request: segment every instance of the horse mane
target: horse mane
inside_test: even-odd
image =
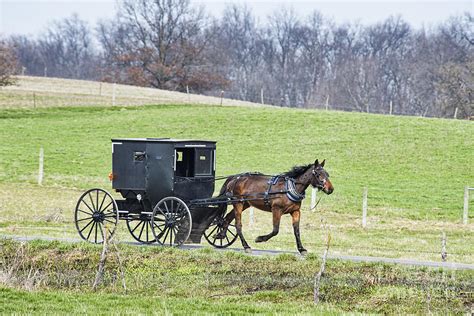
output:
[[[307,164],[309,165],[295,166],[290,170],[282,174],[284,176],[286,176],[292,178],[296,178],[306,172],[309,168],[313,166],[313,164]]]

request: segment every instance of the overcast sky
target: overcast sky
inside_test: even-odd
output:
[[[450,16],[467,12],[474,13],[474,0],[456,0],[446,1],[418,0],[413,1],[405,0],[394,1],[390,0],[368,0],[364,1],[350,0],[293,0],[279,0],[275,1],[265,0],[250,1],[246,0],[190,0],[196,4],[203,4],[212,15],[218,17],[227,3],[247,3],[261,23],[265,21],[267,16],[277,9],[283,6],[292,7],[301,17],[314,10],[318,10],[326,17],[339,23],[360,21],[358,22],[365,24],[373,23],[384,19],[391,15],[400,15],[414,27],[429,26],[445,20]],[[37,35],[40,31],[45,29],[52,20],[65,18],[75,13],[93,25],[100,19],[108,19],[114,16],[116,5],[116,0],[0,0],[0,31],[3,35],[18,34],[24,34]]]

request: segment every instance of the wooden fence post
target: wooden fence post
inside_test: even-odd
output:
[[[328,111],[329,105],[329,95],[327,95],[325,106],[326,111]]]
[[[312,189],[311,200],[310,208],[314,213],[316,204],[317,196],[317,189],[313,187]]]
[[[393,103],[391,100],[389,106],[390,106],[389,110],[389,114],[392,115],[393,111],[392,113],[393,109]]]
[[[362,214],[362,227],[365,228],[366,228],[367,222],[366,218],[367,216],[367,203],[368,193],[368,189],[369,188],[365,187],[363,193],[363,197]]]
[[[264,99],[263,88],[261,88],[261,95],[260,93],[261,99],[261,103],[263,106],[264,102]]]
[[[442,261],[445,262],[447,261],[447,257],[446,244],[446,235],[444,231],[442,233],[442,240],[441,255]]]
[[[40,148],[39,157],[39,164],[38,181],[38,185],[42,185],[44,172],[44,152],[43,147]]]
[[[463,216],[463,224],[466,225],[468,224],[468,218],[469,200],[469,187],[467,186],[465,186],[464,195],[464,199]]]
[[[220,99],[221,97],[220,102],[221,107],[223,104],[224,90],[221,90],[221,92]]]
[[[190,102],[190,100],[189,87],[190,86],[186,85],[186,90],[188,101],[189,104]]]
[[[457,119],[458,107],[455,108],[454,117],[452,118]]]

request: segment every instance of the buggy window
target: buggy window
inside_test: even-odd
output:
[[[212,175],[212,151],[208,149],[196,149],[195,175],[198,176],[203,176]]]
[[[176,156],[175,158],[176,168],[175,172],[176,176],[185,177],[193,177],[194,175],[194,161],[195,153],[194,148],[184,148],[182,149],[176,149]]]

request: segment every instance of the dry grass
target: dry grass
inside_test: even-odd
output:
[[[72,106],[112,106],[113,102],[113,84],[98,82],[78,80],[39,77],[19,76],[17,84],[13,86],[4,87],[0,89],[0,109],[17,108],[49,107]],[[115,105],[120,106],[146,105],[153,104],[194,104],[217,105],[230,106],[243,106],[260,107],[264,105],[253,103],[230,99],[191,94],[148,88],[117,84],[115,88]]]

